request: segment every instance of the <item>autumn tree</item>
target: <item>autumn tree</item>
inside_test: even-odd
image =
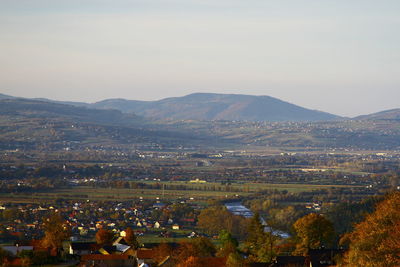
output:
[[[174,256],[175,256],[176,263],[181,264],[185,262],[192,256],[197,258],[200,257],[213,257],[216,251],[215,247],[211,241],[211,240],[205,237],[197,237],[199,238],[195,238],[190,242],[181,242],[179,246],[179,248],[177,252]]]
[[[128,227],[125,231],[125,235],[124,239],[128,245],[135,249],[138,249],[140,246],[140,244],[132,228]]]
[[[225,207],[221,206],[212,206],[201,211],[198,217],[198,226],[204,230],[207,234],[216,234],[220,232],[221,230],[226,229],[227,224],[231,224],[226,220],[229,220],[230,214],[230,213]]]
[[[204,267],[206,266],[202,259],[197,257],[191,256],[189,256],[189,257],[177,265],[177,267]]]
[[[373,196],[375,197],[370,197],[359,202],[351,203],[344,202],[333,205],[327,208],[324,213],[327,219],[328,219],[333,223],[336,233],[340,235],[350,232],[354,230],[354,225],[364,220],[366,215],[373,212],[377,203],[383,200],[383,196]]]
[[[347,236],[350,243],[349,250],[344,259],[346,266],[363,266],[367,267],[380,266],[400,266],[400,192],[396,192],[389,195],[381,202],[376,206],[376,210],[374,212],[367,216],[365,220],[355,226],[355,230]]]
[[[111,245],[113,240],[114,235],[113,234],[111,231],[101,228],[103,229],[99,229],[95,236],[95,237],[97,244],[104,245]]]
[[[258,212],[254,214],[254,215],[251,219],[248,228],[248,237],[246,241],[250,247],[252,246],[256,246],[258,241],[260,237],[264,232],[264,227],[262,224],[260,216]]]
[[[159,263],[165,259],[166,257],[171,256],[174,252],[172,247],[167,243],[160,243],[154,250],[155,259],[157,263]]]
[[[243,267],[248,266],[245,263],[245,261],[241,255],[237,252],[233,252],[229,254],[227,258],[226,265],[228,267]]]
[[[196,251],[196,255],[200,257],[210,257],[215,255],[216,249],[214,245],[209,238],[205,237],[197,237],[192,240],[192,242],[194,246]]]
[[[275,255],[274,248],[277,237],[272,233],[272,229],[267,227],[261,222],[261,218],[257,212],[251,219],[248,228],[248,237],[246,241],[246,246],[251,255],[254,260],[261,262],[270,262]],[[268,229],[271,231],[264,231]]]
[[[316,249],[322,246],[328,246],[332,245],[335,235],[333,224],[327,219],[323,216],[315,213],[311,213],[299,219],[295,222],[293,226],[299,240],[296,246],[295,254],[300,255],[305,255],[309,249]]]
[[[246,219],[241,216],[236,216],[231,213],[223,206],[212,206],[202,210],[198,217],[198,221],[197,225],[207,233],[207,234],[214,235],[218,234],[221,230],[226,230],[233,234],[236,237],[240,238],[244,238],[246,234],[247,223]]]
[[[47,248],[58,249],[62,247],[62,242],[69,239],[70,235],[71,235],[69,226],[64,221],[59,214],[55,213],[49,217],[45,218],[42,225],[45,234],[42,241],[42,245]]]
[[[173,255],[174,260],[177,264],[181,264],[185,262],[189,257],[194,256],[197,254],[196,250],[192,242],[180,242],[179,245],[179,247]]]
[[[304,210],[305,209],[300,209],[297,207],[291,206],[287,206],[283,208],[277,208],[269,211],[268,213],[272,215],[274,215],[273,216],[274,224],[278,229],[281,229],[287,231],[291,231],[291,228],[297,219],[305,215],[306,214]],[[270,224],[271,223],[269,219],[268,224]]]

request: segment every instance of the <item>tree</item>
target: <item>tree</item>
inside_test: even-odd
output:
[[[257,246],[258,241],[264,232],[264,227],[261,222],[261,219],[258,212],[257,211],[251,219],[248,228],[248,235],[247,242],[249,245],[250,246]]]
[[[246,266],[245,262],[242,256],[237,252],[232,252],[234,253],[230,253],[227,258],[226,265],[228,267],[242,267]]]
[[[45,218],[45,219],[42,226],[44,230],[45,234],[44,238],[42,240],[42,245],[47,248],[58,249],[62,248],[62,242],[69,239],[70,235],[71,235],[70,230],[68,226],[63,220],[59,214],[54,214],[49,217]]]
[[[197,237],[192,240],[196,253],[197,256],[200,257],[211,257],[215,255],[216,249],[214,245],[209,238],[205,237]]]
[[[218,234],[222,230],[226,230],[233,234],[235,237],[242,238],[246,237],[247,220],[243,217],[234,215],[230,212],[223,206],[212,206],[202,210],[198,217],[198,221],[197,225],[202,229],[208,234],[213,235]]]
[[[124,239],[128,245],[134,248],[134,249],[138,249],[140,246],[140,244],[132,228],[128,227],[125,231],[125,235]]]
[[[224,229],[220,231],[219,235],[219,239],[222,246],[224,246],[228,244],[229,243],[233,244],[236,248],[238,245],[238,241],[234,238],[230,232]]]
[[[154,253],[156,262],[159,263],[165,259],[167,257],[172,255],[174,251],[170,245],[166,243],[161,243],[153,250],[155,250]]]
[[[222,206],[212,206],[201,211],[198,217],[198,226],[203,229],[206,233],[211,234],[216,234],[220,232],[221,230],[226,229],[227,219],[228,221],[231,214],[228,210]]]
[[[279,229],[281,229],[287,231],[291,231],[291,228],[297,219],[305,215],[305,210],[297,207],[292,206],[288,206],[284,208],[275,209],[276,211],[277,212],[273,213],[274,210],[269,211],[269,214],[273,214],[273,218],[275,223],[274,226],[275,226]],[[270,224],[270,222],[267,223]]]
[[[180,241],[178,250],[173,254],[175,262],[179,264],[183,264],[189,257],[194,256],[196,255],[196,251],[194,246],[192,242],[181,242]]]
[[[179,267],[201,267],[205,266],[201,259],[197,257],[191,256],[190,255],[187,259],[177,265]]]
[[[222,230],[219,235],[219,239],[221,246],[220,250],[217,252],[217,256],[222,257],[226,257],[230,255],[231,253],[235,253],[237,252],[238,242],[231,234],[231,233],[226,230]]]
[[[383,200],[383,197],[379,196],[380,197],[374,196],[355,203],[349,203],[343,202],[329,207],[325,212],[326,218],[330,220],[333,223],[336,233],[340,235],[350,232],[354,230],[354,225],[364,220],[366,215],[373,212],[375,207],[377,203]]]
[[[111,245],[113,240],[113,236],[114,236],[112,232],[108,230],[104,229],[99,229],[97,233],[96,234],[95,239],[96,237],[96,242],[101,245]]]
[[[265,231],[266,227],[262,224],[261,219],[258,213],[255,213],[253,217],[251,218],[248,229],[249,234],[246,241],[246,245],[249,251],[252,256],[252,258],[260,262],[270,262],[275,255],[274,247],[277,237],[273,235],[272,230],[273,229],[269,228],[271,231],[267,232]]]
[[[396,192],[389,195],[381,202],[377,205],[375,211],[366,217],[364,221],[356,225],[354,231],[347,236],[350,242],[349,250],[345,257],[344,261],[347,266],[363,266],[367,267],[378,266],[400,266],[400,196],[400,192]]]
[[[238,248],[233,243],[229,242],[225,244],[221,247],[216,254],[217,257],[226,257],[233,253],[237,253],[238,252]]]
[[[200,238],[195,238],[190,242],[182,242],[179,244],[179,248],[177,252],[174,256],[175,260],[178,264],[183,264],[182,266],[190,266],[188,265],[184,265],[184,263],[188,261],[190,257],[195,257],[192,260],[198,263],[197,261],[199,257],[213,257],[216,251],[215,247],[211,241],[211,240],[205,237],[198,237]],[[193,264],[195,263],[190,263]]]
[[[335,236],[334,228],[332,222],[331,222],[323,216],[315,213],[311,213],[299,219],[295,222],[293,226],[299,240],[299,241],[296,247],[295,254],[303,255],[307,254],[309,249],[316,249],[322,246],[330,246]]]

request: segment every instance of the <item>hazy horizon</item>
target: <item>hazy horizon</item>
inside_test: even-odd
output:
[[[328,2],[304,0],[267,1],[253,0],[248,1],[146,0],[95,0],[79,1],[23,0],[17,1],[5,0],[0,2],[0,61],[0,92],[14,96],[46,98],[63,101],[94,102],[111,98],[123,98],[133,100],[157,100],[169,97],[177,97],[197,92],[260,95],[268,95],[303,107],[351,117],[400,107],[398,100],[400,96],[400,37],[397,33],[400,26],[399,10],[400,2],[393,0],[374,1],[370,0],[334,1]]]

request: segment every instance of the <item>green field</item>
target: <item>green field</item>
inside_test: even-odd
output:
[[[214,183],[194,184],[186,182],[167,182],[161,183],[161,188],[171,186],[185,185],[188,190],[139,189],[95,188],[87,186],[78,186],[67,188],[56,189],[48,192],[37,192],[32,194],[26,193],[0,193],[0,202],[31,203],[52,202],[57,199],[84,200],[88,199],[93,200],[109,200],[124,201],[140,199],[156,199],[175,200],[181,198],[192,198],[195,200],[203,200],[211,198],[227,198],[245,196],[265,190],[284,190],[295,193],[335,187],[348,188],[354,188],[360,186],[336,185],[295,184],[279,184],[253,183],[233,184],[229,186],[222,185],[219,183]],[[146,182],[149,184],[154,184],[157,182]]]

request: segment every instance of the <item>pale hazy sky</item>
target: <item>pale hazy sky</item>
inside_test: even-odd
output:
[[[369,113],[391,108],[400,108],[400,0],[165,0],[0,0],[0,93],[29,97],[45,97],[53,99],[93,102],[107,98],[122,98],[144,100],[152,100],[198,92],[235,93],[273,96],[305,107],[347,116]]]

